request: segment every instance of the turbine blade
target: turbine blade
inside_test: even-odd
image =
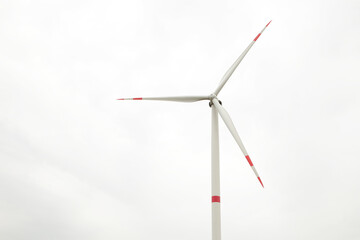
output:
[[[212,102],[219,113],[224,122],[240,148],[252,169],[262,186],[263,188],[264,186],[247,152],[241,140],[233,123],[227,111],[224,109],[216,98],[215,97],[212,101]]]
[[[271,22],[271,20],[262,30],[253,40],[249,45],[238,58],[227,71],[220,82],[220,83],[214,92],[215,95],[219,95],[218,94],[226,83],[235,70],[248,52],[266,28]]]
[[[126,98],[120,98],[116,100],[149,100],[166,101],[185,102],[194,102],[204,100],[210,100],[210,97],[208,96],[174,96],[170,97],[150,97]]]

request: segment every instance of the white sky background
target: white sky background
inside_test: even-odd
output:
[[[222,223],[222,239],[360,239],[359,124],[360,120],[359,99],[360,1],[83,1],[2,1],[0,7],[0,239],[32,239],[211,239],[210,148],[210,109],[207,101],[190,104],[184,103],[134,101],[130,102],[114,101],[121,97],[211,94],[225,72],[269,20],[274,20],[250,51],[219,95],[224,107],[228,110],[265,185],[262,189],[237,145],[220,118],[220,140]]]

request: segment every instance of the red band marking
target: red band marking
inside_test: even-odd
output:
[[[260,182],[263,188],[264,188],[264,186],[259,176],[258,179]]]
[[[220,204],[220,196],[212,196],[212,202],[219,202]]]
[[[266,27],[270,24],[272,20],[266,25]]]
[[[119,100],[124,100],[124,98],[119,98],[121,99],[116,99]]]
[[[259,33],[253,41],[255,41],[260,37],[261,33]]]
[[[142,98],[133,98],[133,100],[142,100]]]
[[[245,156],[247,160],[251,167],[252,165],[253,167],[253,164],[249,156],[247,156],[249,155]]]

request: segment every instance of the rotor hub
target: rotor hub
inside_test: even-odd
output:
[[[209,97],[210,101],[209,102],[209,107],[211,108],[213,104],[212,100],[213,102],[213,99],[217,99],[219,102],[221,106],[222,104],[222,103],[217,97],[215,94],[211,94]]]

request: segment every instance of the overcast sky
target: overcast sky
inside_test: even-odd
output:
[[[250,239],[286,240],[291,239],[360,239],[360,177],[359,173],[360,99],[360,1],[320,1],[316,0],[294,1],[175,1],[169,0],[135,1],[0,1],[0,236],[2,240],[97,239],[154,239],[158,240],[211,239],[210,135],[211,113],[208,102],[182,103],[139,101],[115,101],[121,97],[135,97],[181,95],[206,95],[212,93],[227,69],[268,22],[272,22],[253,47],[220,93],[219,98],[229,113],[264,183],[262,188],[225,125],[220,119],[220,145],[222,224],[222,237],[227,240]]]

